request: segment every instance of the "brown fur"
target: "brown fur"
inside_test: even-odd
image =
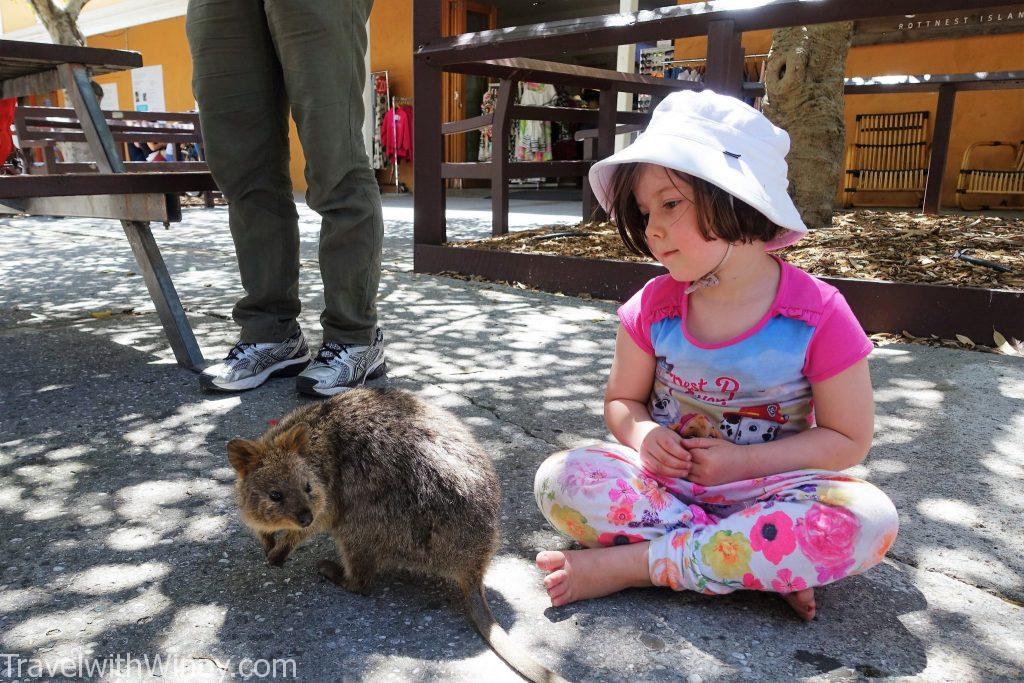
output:
[[[491,615],[483,590],[483,576],[499,544],[498,518],[501,495],[498,480],[489,458],[456,418],[402,390],[360,388],[296,409],[255,441],[235,439],[228,443],[229,460],[237,472],[236,493],[243,521],[256,533],[271,565],[281,566],[294,548],[316,533],[329,533],[335,542],[340,562],[324,559],[317,564],[321,574],[339,586],[364,595],[371,590],[378,573],[400,568],[450,579],[460,587],[473,622],[494,650],[523,676],[536,681],[561,680],[515,646]]]

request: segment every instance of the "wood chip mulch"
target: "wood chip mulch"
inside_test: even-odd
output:
[[[815,275],[955,286],[1024,291],[1024,219],[994,215],[977,216],[965,215],[924,216],[912,211],[858,209],[836,213],[831,229],[814,230],[798,243],[779,252],[785,260]],[[451,246],[525,253],[646,262],[651,260],[631,253],[623,245],[613,223],[582,223],[575,226],[555,225],[520,231],[496,238],[454,242]],[[887,334],[871,335],[876,347],[894,343],[913,343],[1024,356],[1024,344],[1015,339],[1005,339],[997,331],[992,340],[973,340],[958,334],[956,339],[924,338],[905,332],[901,335]],[[519,288],[530,288],[520,283],[508,283]]]
[[[836,213],[832,229],[813,230],[800,242],[778,253],[789,262],[815,275],[943,285],[1024,291],[1024,219],[994,215],[982,216],[959,215],[925,216],[912,212],[858,209]],[[622,244],[614,225],[610,223],[582,223],[575,226],[550,226],[515,232],[501,237],[457,242],[451,246],[530,253],[644,262],[650,259],[632,254]],[[990,267],[957,258],[958,252],[962,257],[989,262]],[[1006,269],[1004,273],[990,265]]]

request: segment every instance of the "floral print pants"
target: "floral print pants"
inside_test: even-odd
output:
[[[832,471],[804,470],[704,488],[683,479],[655,477],[641,468],[637,451],[618,444],[601,444],[554,454],[543,463],[536,474],[535,493],[541,511],[556,529],[588,548],[649,541],[648,563],[653,584],[717,595],[745,589],[785,593],[826,584],[866,570],[880,562],[898,534],[898,517],[894,505],[884,493],[866,481]]]

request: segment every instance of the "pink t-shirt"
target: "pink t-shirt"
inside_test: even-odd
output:
[[[779,259],[781,270],[778,292],[770,309],[760,321],[741,335],[719,344],[706,345],[688,335],[686,324],[688,298],[684,291],[688,284],[675,281],[668,274],[652,279],[617,311],[622,325],[640,348],[657,358],[655,377],[649,404],[653,420],[686,435],[715,432],[736,443],[762,443],[814,425],[811,384],[833,377],[868,355],[873,347],[842,295],[834,287]]]

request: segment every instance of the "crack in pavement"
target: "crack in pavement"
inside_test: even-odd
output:
[[[992,587],[979,585],[959,576],[950,573],[942,568],[926,567],[921,567],[917,560],[910,558],[902,558],[897,556],[891,552],[885,555],[892,561],[902,565],[911,567],[919,571],[932,573],[941,575],[956,582],[982,591],[1008,604],[1020,607],[1024,607],[1024,602],[1020,599],[1007,595]]]
[[[429,381],[428,385],[441,389],[446,392],[453,394],[462,398],[474,406],[492,415],[495,421],[501,422],[517,428],[522,432],[534,440],[556,449],[563,448],[559,443],[552,442],[537,434],[525,426],[508,418],[501,418],[498,413],[496,407],[488,405],[469,395],[461,393],[447,385]]]

